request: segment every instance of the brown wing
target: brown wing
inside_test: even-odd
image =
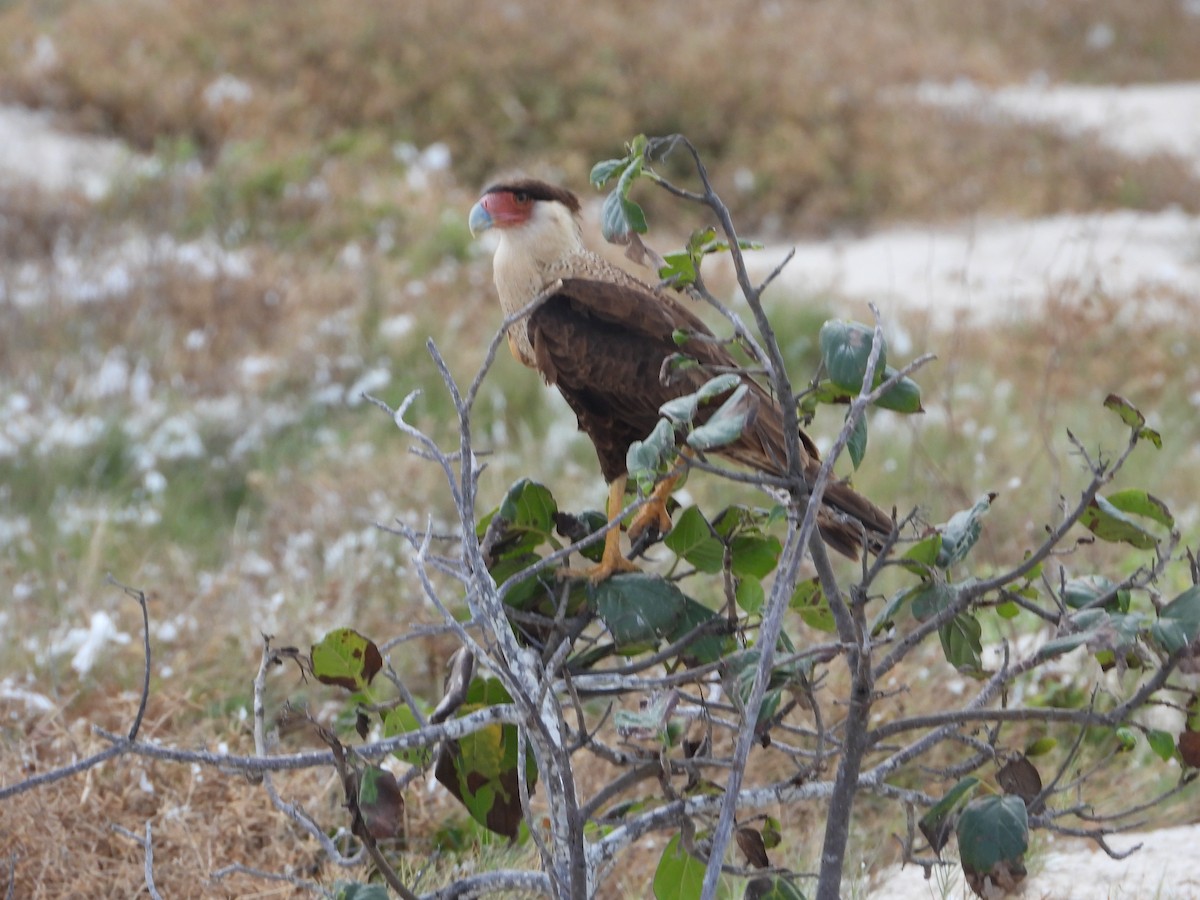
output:
[[[644,439],[655,427],[662,403],[699,389],[712,375],[705,367],[728,369],[739,365],[720,344],[694,338],[678,345],[673,338],[678,330],[708,338],[713,334],[697,316],[673,298],[627,284],[572,278],[563,280],[561,290],[536,310],[527,321],[537,367],[548,383],[555,384],[577,416],[578,423],[595,447],[605,479],[610,482],[626,472],[626,452],[632,441]],[[718,452],[740,464],[772,474],[783,474],[786,460],[781,411],[763,387],[747,377],[757,410],[747,431],[737,442]],[[879,509],[843,485],[831,485],[828,501],[873,531],[889,531],[891,521]],[[846,535],[842,523],[831,520],[822,522],[822,530],[831,545],[850,556],[862,539],[856,523]],[[701,362],[701,368],[681,370],[667,385],[659,378],[664,359],[680,351]],[[820,457],[815,446],[802,431],[800,435],[806,473],[814,478]],[[701,410],[701,421],[713,410]]]

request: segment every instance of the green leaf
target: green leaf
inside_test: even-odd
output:
[[[1090,606],[1101,597],[1111,593],[1113,595],[1102,605],[1105,610],[1127,612],[1130,604],[1130,594],[1128,590],[1114,591],[1115,583],[1102,575],[1094,574],[1070,579],[1064,586],[1063,599],[1066,605],[1074,610]]]
[[[905,376],[878,398],[874,405],[881,408],[904,414],[911,414],[924,412],[921,400],[921,393],[919,385],[909,377]],[[884,369],[883,380],[887,380],[897,374],[897,370],[889,366]]]
[[[1057,740],[1052,737],[1042,737],[1032,741],[1026,745],[1024,752],[1025,757],[1036,757],[1051,752],[1057,745]]]
[[[697,400],[701,403],[706,403],[717,398],[728,394],[738,388],[743,386],[740,376],[732,373],[728,373],[711,378],[696,393]]]
[[[850,402],[853,395],[844,389],[837,386],[829,379],[823,379],[813,388],[808,390],[799,397],[798,410],[802,417],[810,417],[814,415],[819,404],[834,405],[844,405]]]
[[[924,577],[929,576],[940,554],[942,543],[942,536],[940,532],[935,532],[910,547],[900,559],[900,564],[909,571]]]
[[[946,660],[963,674],[977,675],[982,672],[981,626],[970,612],[958,613],[954,619],[939,628],[939,634]]]
[[[997,495],[992,492],[980,497],[970,509],[957,512],[943,525],[939,527],[942,537],[942,541],[935,564],[942,568],[947,568],[965,558],[980,536],[982,528],[982,519],[990,509],[990,505]]]
[[[1137,737],[1133,729],[1125,726],[1114,729],[1114,735],[1120,744],[1118,752],[1130,752],[1136,747]]]
[[[1143,550],[1153,549],[1157,543],[1157,537],[1124,511],[1102,496],[1096,495],[1080,518],[1081,524],[1102,540],[1109,542],[1121,542]],[[1145,500],[1137,503],[1129,496],[1131,492],[1125,491],[1121,500],[1126,508],[1156,509],[1153,517],[1143,512],[1136,513],[1159,522],[1163,511],[1155,508],[1151,502],[1154,498],[1143,492],[1133,492],[1144,494]]]
[[[633,441],[627,451],[627,469],[629,477],[635,482],[642,491],[648,493],[660,474],[665,472],[668,462],[673,459],[677,451],[676,446],[674,427],[668,419],[663,418],[659,420],[651,434],[643,441]]]
[[[499,508],[499,514],[515,526],[526,527],[548,533],[553,529],[554,515],[559,511],[551,491],[543,485],[528,479],[520,479],[508,491]]]
[[[1021,611],[1021,607],[1016,603],[1012,601],[1007,601],[997,604],[995,609],[999,617],[1006,620],[1010,620],[1018,616]]]
[[[920,818],[918,826],[935,854],[940,856],[940,851],[945,845],[963,807],[969,802],[980,782],[976,776],[969,776],[962,779]]]
[[[698,273],[694,257],[686,251],[668,253],[663,256],[663,265],[657,270],[660,280],[669,282],[676,288],[694,284],[698,278]]]
[[[920,622],[924,622],[934,617],[944,608],[955,600],[957,591],[940,579],[935,579],[931,581],[921,583],[909,592],[912,605],[911,610],[914,617]]]
[[[1175,739],[1170,733],[1158,730],[1151,730],[1146,733],[1146,739],[1152,751],[1164,761],[1168,761],[1175,755]]]
[[[790,608],[799,612],[801,619],[812,628],[829,633],[836,633],[837,629],[835,620],[826,597],[820,587],[819,579],[813,578],[799,581],[788,604]]]
[[[493,723],[456,741],[446,741],[438,760],[434,775],[466,808],[473,819],[491,831],[511,839],[517,836],[522,819],[517,767],[519,751],[519,734],[515,725]],[[511,698],[498,679],[475,679],[468,689],[466,701],[455,714],[460,717],[490,706],[511,702]],[[526,776],[531,794],[536,784],[537,772],[532,753],[526,753]]]
[[[700,452],[727,446],[740,438],[753,410],[753,403],[748,387],[742,383],[704,425],[700,426],[687,435],[687,444]]]
[[[765,601],[765,592],[761,582],[757,578],[749,577],[742,577],[737,583],[735,590],[735,599],[739,608],[752,615],[756,615],[760,612]]]
[[[654,575],[646,573],[633,573],[612,577],[589,589],[594,608],[610,632],[620,652],[631,655],[656,646],[661,638],[670,631],[681,615],[686,597],[674,584]]]
[[[825,368],[834,384],[857,395],[862,389],[874,337],[874,329],[860,323],[841,320],[830,320],[823,325],[819,333],[819,343]],[[886,369],[886,340],[881,348],[876,370],[881,375]]]
[[[1174,518],[1165,503],[1147,492],[1135,489],[1128,489],[1109,495],[1107,499],[1115,508],[1127,514],[1143,516],[1167,528],[1173,528],[1175,523]]]
[[[1180,652],[1194,643],[1200,631],[1200,586],[1193,586],[1176,597],[1160,610],[1158,618],[1151,626],[1151,633],[1154,639],[1165,652],[1173,654]]]
[[[620,653],[629,656],[654,648],[664,639],[670,642],[677,641],[700,625],[718,618],[717,614],[683,594],[677,586],[659,576],[646,573],[631,573],[612,577],[598,585],[588,587],[588,592],[594,607],[611,634]],[[728,639],[719,633],[699,637],[680,653],[680,659],[687,664],[712,662],[726,652]]]
[[[701,572],[716,573],[722,569],[724,558],[724,547],[697,506],[690,506],[678,517],[664,542],[668,549],[684,559]]]
[[[653,889],[655,900],[696,900],[700,897],[706,867],[704,863],[694,858],[683,848],[680,834],[675,834],[665,847],[656,869],[653,881]]]
[[[775,569],[783,546],[778,538],[772,535],[741,534],[734,537],[730,543],[732,572],[735,576],[762,579]]]
[[[856,422],[847,442],[847,449],[853,466],[856,470],[860,465],[865,455],[868,437],[867,421],[865,416],[860,416]]]
[[[1116,413],[1125,424],[1133,430],[1137,430],[1145,425],[1145,417],[1130,401],[1114,393],[1110,393],[1104,400],[1104,407]]]
[[[381,884],[373,884],[367,885],[338,881],[336,885],[335,900],[390,900],[390,895],[386,887]]]
[[[311,649],[312,672],[321,683],[343,687],[351,691],[364,691],[384,664],[379,649],[371,640],[350,628],[340,628],[329,632]]]
[[[610,159],[599,162],[594,165],[589,176],[589,181],[594,188],[600,189],[629,163],[629,157],[618,159]]]
[[[998,863],[1020,864],[1028,846],[1028,818],[1025,803],[1019,796],[1008,795],[1002,796],[991,795],[971,800],[959,816],[956,828],[960,858],[964,871],[968,873],[989,874]]]
[[[913,588],[904,588],[895,592],[884,606],[877,614],[872,622],[871,629],[871,635],[876,636],[893,625],[897,615],[906,602],[911,599],[915,592],[920,590],[923,585],[919,585]]]
[[[406,704],[386,710],[382,715],[383,737],[388,738],[418,730],[420,725],[411,709]],[[399,759],[411,765],[423,768],[432,760],[432,751],[429,747],[399,748],[392,753]]]

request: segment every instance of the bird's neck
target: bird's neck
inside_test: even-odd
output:
[[[586,252],[578,226],[570,212],[559,204],[546,204],[522,227],[503,230],[494,258],[494,281],[506,316],[518,312],[539,294],[548,283],[568,273],[570,259]]]

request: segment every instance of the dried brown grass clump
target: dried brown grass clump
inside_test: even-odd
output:
[[[0,859],[16,858],[14,896],[23,898],[130,897],[144,889],[142,848],[112,829],[117,825],[143,836],[146,821],[153,823],[156,884],[165,897],[243,897],[263,888],[263,883],[239,875],[214,883],[208,877],[220,867],[237,863],[276,872],[291,870],[310,878],[321,873],[320,850],[272,808],[262,789],[241,778],[195,767],[126,757],[93,769],[86,774],[4,801],[0,830]],[[85,710],[74,704],[50,719],[10,722],[0,745],[0,760],[7,774],[6,783],[60,766],[105,748],[108,742],[93,734],[87,720],[119,732],[127,728],[137,699],[96,696]],[[153,696],[141,735],[181,746],[212,746],[221,739],[244,749],[251,745],[244,733],[231,733],[222,722],[192,720],[186,699],[177,695]],[[291,773],[281,778],[281,790],[303,797],[307,809],[323,817],[336,811],[337,801],[328,772]],[[288,890],[276,896],[307,896],[304,892]]]
[[[795,8],[750,0],[612,4],[535,2],[497,6],[462,0],[376,5],[348,13],[333,0],[214,6],[195,0],[164,4],[140,0],[118,5],[76,0],[44,22],[22,6],[0,17],[10,41],[0,52],[0,90],[24,102],[70,111],[89,127],[118,134],[144,149],[182,138],[209,161],[227,164],[247,147],[271,165],[245,177],[268,194],[316,175],[335,156],[351,166],[389,166],[392,142],[447,143],[460,178],[471,184],[512,165],[548,166],[579,185],[593,161],[618,153],[620,141],[636,133],[686,132],[702,151],[740,217],[782,216],[782,224],[813,229],[924,215],[959,215],[965,210],[1041,211],[1117,205],[1198,204],[1194,187],[1172,196],[1167,179],[1131,169],[1138,192],[1120,192],[1121,163],[1083,142],[1064,141],[1043,130],[948,121],[895,97],[894,86],[966,76],[993,83],[1056,70],[1054,49],[1079,45],[1086,22],[1111,23],[1121,42],[1141,50],[1136,70],[1097,54],[1096,75],[1181,78],[1194,70],[1200,23],[1169,0],[1137,4],[1023,4],[1018,15],[992,5],[933,0],[892,4],[817,2]],[[219,100],[205,94],[223,74],[235,77],[251,89],[246,98]],[[53,39],[58,61],[30,68],[36,34]],[[750,175],[732,188],[738,165]],[[1027,193],[1045,194],[1031,209]]]

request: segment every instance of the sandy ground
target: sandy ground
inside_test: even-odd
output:
[[[806,293],[833,291],[844,297],[875,300],[889,319],[905,309],[929,309],[938,323],[949,324],[958,316],[982,319],[1032,314],[1050,293],[1069,298],[1099,286],[1112,295],[1127,295],[1139,315],[1152,308],[1155,291],[1168,290],[1200,295],[1200,219],[1170,210],[1154,214],[1123,212],[1090,216],[1061,216],[1034,221],[975,221],[947,229],[899,228],[858,239],[798,244],[796,259],[782,277],[780,288]],[[1059,123],[1065,129],[1095,131],[1099,137],[1132,154],[1168,151],[1192,159],[1200,172],[1200,84],[1115,88],[1022,86],[990,93],[970,84],[922,86],[917,93],[928,102],[972,110],[970,114],[1015,116]],[[1057,841],[1033,857],[1023,896],[1031,898],[1200,898],[1200,825],[1125,835],[1112,841],[1120,849],[1142,842],[1143,848],[1126,861],[1115,862],[1082,841]],[[35,185],[53,191],[76,191],[93,200],[104,195],[116,178],[149,163],[113,141],[62,133],[48,114],[0,106],[0,182]],[[969,896],[959,873],[953,870],[950,883],[925,882],[921,869],[889,870],[873,880],[872,900]],[[752,262],[760,277],[776,265],[785,249],[756,254]]]

